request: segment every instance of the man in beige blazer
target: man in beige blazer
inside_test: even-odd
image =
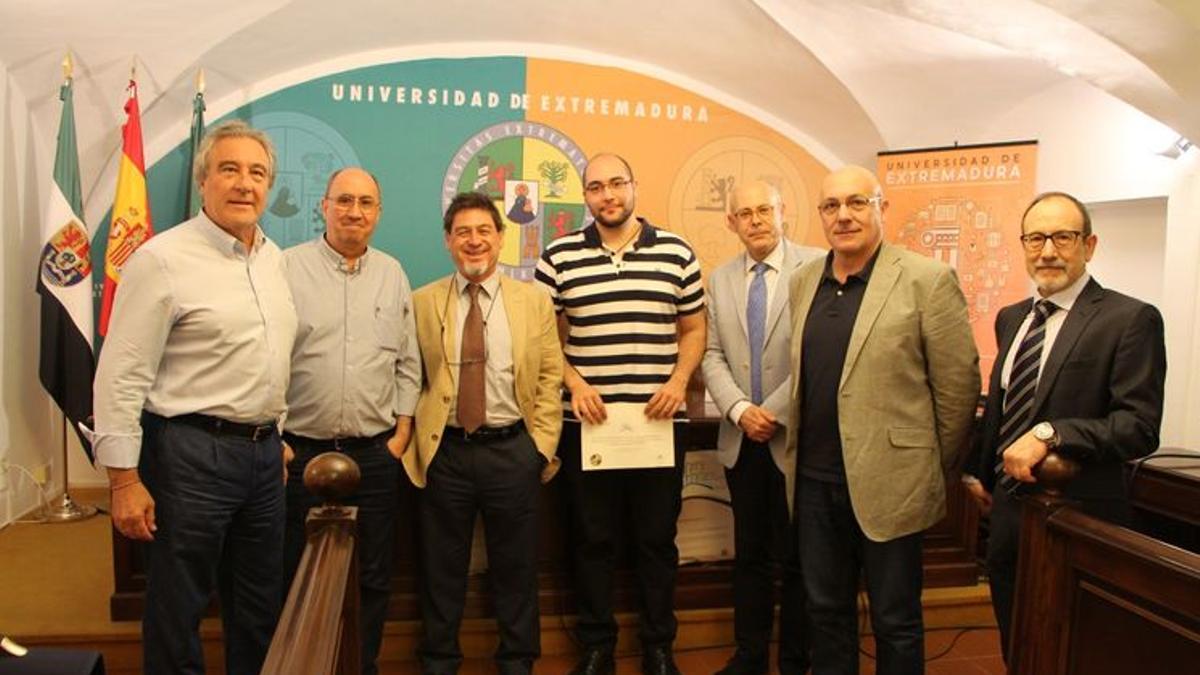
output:
[[[879,674],[924,672],[922,605],[922,533],[945,513],[945,474],[966,442],[980,392],[978,361],[963,296],[952,268],[926,257],[882,242],[883,215],[888,206],[875,175],[853,165],[834,172],[824,179],[818,209],[831,252],[825,259],[808,262],[793,275],[790,285],[794,424],[788,428],[787,461],[793,465],[797,488],[800,555],[811,621],[812,673],[858,673],[856,598],[860,570],[864,571],[876,644]]]
[[[550,298],[539,288],[510,279],[497,271],[505,224],[489,196],[465,192],[453,198],[444,217],[445,240],[457,272],[416,290],[413,301],[424,376],[415,414],[415,430],[402,462],[413,483],[423,489],[420,500],[421,557],[425,576],[421,600],[424,633],[418,650],[423,674],[456,673],[463,659],[457,636],[461,622],[474,523],[479,512],[484,518],[490,581],[501,642],[495,656],[500,674],[528,674],[541,651],[537,590],[537,537],[539,482],[549,481],[559,467],[555,454],[562,423],[561,388],[563,363]]]

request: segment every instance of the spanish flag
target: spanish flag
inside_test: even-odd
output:
[[[123,265],[137,248],[153,234],[151,216],[146,184],[141,125],[136,82],[131,79],[128,88],[128,98],[124,107],[128,119],[123,128],[123,150],[120,162],[105,258],[105,276],[99,328],[100,335],[105,336]]]

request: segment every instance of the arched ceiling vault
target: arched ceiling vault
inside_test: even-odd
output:
[[[122,97],[131,63],[136,60],[147,146],[182,140],[186,135],[195,69],[205,68],[208,100],[236,105],[303,74],[371,58],[413,58],[478,53],[540,56],[618,65],[690,88],[759,117],[810,147],[824,161],[868,161],[877,149],[1005,139],[981,138],[995,118],[1071,78],[1081,80],[1191,138],[1200,138],[1200,7],[1194,0],[1007,0],[1003,2],[948,0],[733,0],[714,2],[621,0],[587,3],[511,0],[501,5],[470,0],[396,3],[361,0],[203,0],[95,0],[91,2],[0,0],[0,64],[30,111],[30,133],[52,145],[57,121],[60,62],[68,47],[76,59],[76,112],[85,190],[101,182],[118,152]]]

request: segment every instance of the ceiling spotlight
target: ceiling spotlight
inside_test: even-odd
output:
[[[1188,139],[1181,135],[1169,146],[1156,154],[1171,159],[1177,159],[1189,150],[1193,145]]]

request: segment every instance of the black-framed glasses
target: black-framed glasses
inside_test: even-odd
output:
[[[735,219],[743,223],[751,221],[756,214],[761,220],[768,221],[774,217],[775,211],[775,204],[762,204],[752,209],[747,207],[738,210],[733,213]]]
[[[1083,231],[1071,230],[1061,230],[1049,233],[1030,233],[1019,236],[1026,251],[1033,253],[1043,250],[1046,241],[1050,240],[1058,251],[1072,247],[1083,235]]]
[[[603,193],[606,188],[614,193],[620,192],[632,184],[633,180],[622,177],[615,177],[606,182],[598,181],[593,181],[587,184],[584,189],[589,195],[599,195]]]
[[[854,213],[859,213],[864,211],[873,205],[878,203],[882,200],[882,196],[877,196],[869,197],[865,195],[857,194],[846,198],[844,202],[834,198],[827,199],[819,203],[818,210],[822,216],[829,217],[836,215],[844,204],[848,210]]]
[[[344,212],[348,212],[357,204],[360,210],[364,213],[369,213],[373,212],[379,208],[380,204],[375,198],[368,196],[357,196],[349,194],[341,194],[334,197],[330,198],[337,210]]]

